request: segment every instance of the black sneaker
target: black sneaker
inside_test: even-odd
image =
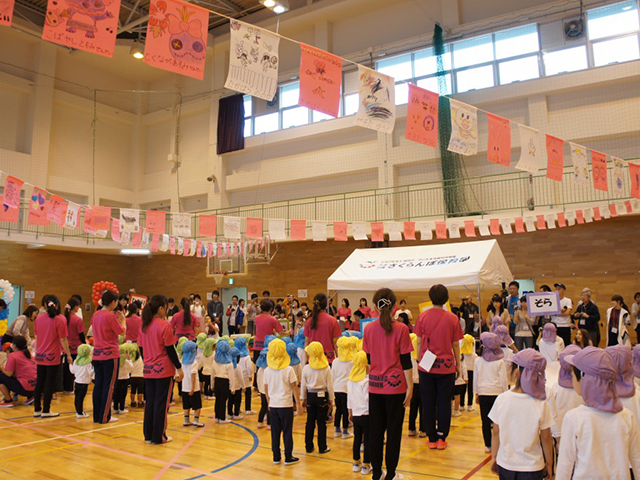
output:
[[[331,450],[330,446],[329,448],[328,446],[325,450],[321,451],[318,452],[321,454],[325,454],[330,452]]]
[[[274,457],[273,462],[275,464],[279,464],[281,463],[281,459],[275,459]]]
[[[298,463],[299,463],[300,459],[296,457],[292,457],[288,459],[285,459],[284,465],[292,465]]]

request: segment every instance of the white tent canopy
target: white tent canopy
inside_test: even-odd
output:
[[[376,290],[382,287],[406,291],[423,291],[435,284],[442,284],[446,286],[495,285],[512,280],[513,277],[497,241],[493,240],[448,244],[372,249],[356,249],[331,276],[328,280],[328,290]]]

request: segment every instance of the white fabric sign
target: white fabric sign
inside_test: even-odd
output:
[[[65,219],[64,227],[73,229],[77,227],[80,209],[80,205],[69,201]]]
[[[192,215],[188,213],[172,213],[172,231],[173,235],[177,236],[190,237],[192,233],[191,230],[191,225]]]
[[[448,150],[457,153],[464,155],[473,155],[477,153],[478,149],[478,127],[477,108],[450,98],[451,118],[451,135]]]
[[[323,241],[321,242],[327,241],[327,222],[313,221],[312,224],[312,235],[313,241]]]
[[[585,147],[570,142],[571,152],[571,157],[574,170],[574,181],[580,185],[589,185],[589,178],[587,158],[587,150]]]
[[[223,217],[224,225],[224,236],[228,239],[241,239],[241,219],[238,217]]]
[[[460,224],[457,222],[453,222],[448,225],[448,228],[449,238],[461,238],[460,231]]]
[[[574,226],[576,222],[576,212],[574,211],[569,211],[565,213],[565,218],[568,226]]]
[[[545,217],[547,228],[548,229],[555,229],[556,227],[556,223],[557,215],[554,213],[550,213],[545,216]]]
[[[397,222],[385,222],[385,229],[389,236],[389,241],[402,241],[402,234],[404,227],[403,223]]]
[[[120,218],[119,222],[120,226],[120,231],[125,232],[134,233],[139,231],[140,226],[139,217],[140,211],[133,209],[120,209]]]
[[[501,227],[504,234],[511,234],[513,233],[512,226],[512,221],[516,221],[513,219],[501,219],[500,222]]]
[[[354,240],[367,240],[368,238],[366,232],[366,226],[367,224],[363,222],[355,222],[352,224],[352,228],[353,236]]]
[[[393,132],[396,118],[395,93],[395,80],[391,77],[366,67],[358,65],[359,95],[359,106],[355,121],[356,125],[389,134]]]
[[[490,232],[489,228],[490,224],[490,221],[486,219],[483,219],[476,222],[476,226],[478,227],[479,233],[482,236],[490,236]]]
[[[286,224],[284,219],[269,219],[268,223],[269,233],[270,239],[278,241],[286,240]]]
[[[520,159],[515,168],[519,170],[526,171],[533,174],[537,173],[540,169],[545,167],[545,159],[541,143],[541,136],[539,131],[530,127],[524,125],[518,124],[520,137],[521,151]]]
[[[415,226],[416,230],[420,232],[421,240],[433,240],[433,231],[435,228],[435,222],[429,221],[418,221]]]
[[[524,218],[526,230],[528,232],[532,232],[536,231],[535,222],[536,222],[536,218],[531,216],[524,217]]]

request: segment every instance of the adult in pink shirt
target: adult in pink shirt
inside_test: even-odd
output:
[[[68,342],[71,356],[74,361],[77,356],[77,350],[80,345],[86,343],[85,336],[85,329],[83,321],[77,314],[80,307],[80,303],[76,298],[71,297],[65,306],[64,315],[66,319],[68,335]],[[63,358],[62,369],[63,367],[63,389],[65,394],[69,395],[73,394],[74,388],[74,376],[70,371],[69,366]]]
[[[0,390],[4,397],[4,401],[0,403],[0,407],[11,407],[14,405],[11,393],[12,392],[18,395],[27,397],[27,403],[33,400],[34,392],[37,380],[36,365],[32,358],[28,349],[27,340],[22,336],[14,336],[12,347],[14,351],[8,355],[6,364],[4,368],[0,368]]]
[[[138,315],[139,309],[137,302],[132,302],[128,307],[128,311],[126,319],[126,328],[125,341],[129,342],[138,343],[139,337],[141,332],[142,324],[142,318]]]
[[[429,294],[433,307],[419,315],[414,331],[418,337],[417,344],[419,352],[418,363],[427,351],[435,356],[435,361],[428,372],[419,366],[420,392],[429,448],[443,450],[448,446],[446,440],[450,430],[451,418],[451,400],[453,393],[455,381],[461,374],[460,353],[459,341],[464,337],[459,320],[457,316],[447,311],[442,307],[450,300],[447,288],[443,285],[438,284],[431,287]]]
[[[413,347],[407,326],[392,319],[391,311],[398,300],[393,291],[387,288],[382,288],[375,293],[373,300],[379,313],[380,319],[368,324],[364,329],[363,349],[367,354],[370,363],[369,378],[370,456],[372,461],[373,479],[380,479],[382,474],[382,459],[385,458],[387,471],[386,478],[396,478],[396,470],[399,458],[405,409],[410,404],[413,387],[411,354]],[[385,429],[387,433],[386,454],[384,454],[384,437]]]
[[[368,306],[367,299],[363,297],[363,298],[360,299],[359,306],[358,310],[362,312],[364,316],[364,318],[372,318],[372,309]]]
[[[260,306],[261,314],[257,315],[255,319],[255,327],[256,333],[253,346],[253,358],[255,363],[260,355],[260,351],[264,348],[264,342],[267,335],[274,335],[278,333],[286,335],[290,332],[284,331],[283,327],[274,316],[271,315],[274,308],[273,300],[266,298],[261,301]]]
[[[183,310],[173,315],[171,322],[171,326],[173,329],[175,336],[175,342],[176,344],[181,337],[185,337],[189,340],[195,340],[198,323],[197,317],[191,313],[191,301],[189,297],[182,298],[181,303]]]
[[[324,352],[331,365],[336,356],[336,346],[337,340],[341,335],[341,329],[336,319],[325,312],[329,301],[324,293],[319,293],[315,295],[313,302],[313,312],[311,317],[306,321],[304,329],[305,341],[305,348],[310,343],[314,341],[320,342],[323,346]]]
[[[180,362],[174,344],[174,336],[172,328],[165,319],[168,306],[166,297],[156,294],[145,306],[142,313],[142,328],[139,343],[143,353],[144,368],[143,373],[145,384],[145,406],[143,428],[145,442],[152,444],[169,443],[172,439],[166,435],[167,419],[174,376],[181,382],[183,375]]]
[[[60,415],[50,411],[50,405],[61,366],[61,357],[64,350],[68,363],[72,362],[67,339],[67,329],[65,317],[60,314],[60,304],[58,298],[54,295],[44,295],[42,304],[46,312],[38,316],[34,323],[34,330],[36,341],[36,352],[37,380],[34,395],[34,417],[55,417]]]
[[[125,333],[126,329],[125,318],[120,310],[114,312],[118,302],[118,294],[110,290],[106,290],[102,296],[102,309],[95,313],[92,319],[92,327],[94,346],[92,363],[95,375],[95,383],[93,393],[93,413],[94,423],[106,423],[119,420],[115,417],[111,418],[111,409],[113,392],[118,375],[120,357],[119,346],[119,336]]]

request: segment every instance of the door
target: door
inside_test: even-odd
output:
[[[246,308],[247,293],[247,289],[244,287],[238,287],[236,288],[224,288],[220,289],[221,295],[221,300],[223,304],[224,308],[223,332],[221,332],[221,335],[228,335],[228,331],[226,311],[228,307],[232,302],[232,298],[235,294],[240,299],[245,299],[245,306]]]
[[[9,304],[9,308],[8,325],[10,325],[15,319],[18,316],[22,313],[22,309],[23,287],[14,285],[13,284],[14,294],[13,301]]]

